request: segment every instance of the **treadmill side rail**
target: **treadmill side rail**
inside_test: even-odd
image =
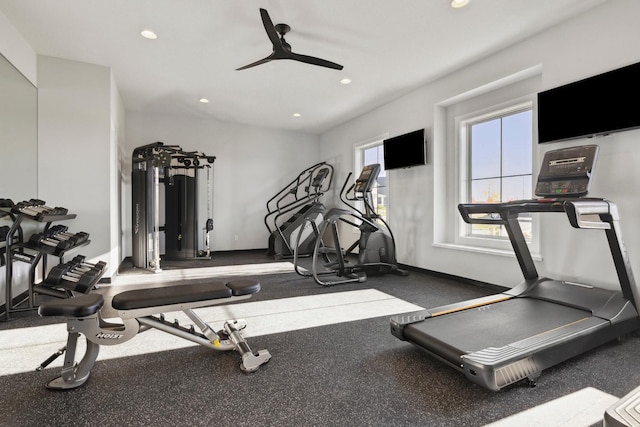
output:
[[[402,340],[407,340],[404,336],[404,328],[408,325],[421,322],[429,318],[453,313],[464,310],[471,309],[507,300],[513,297],[505,294],[496,294],[438,307],[427,310],[393,316],[390,320],[391,334]]]
[[[498,391],[511,384],[527,379],[532,381],[539,377],[542,371],[610,341],[614,337],[622,337],[640,328],[638,314],[629,302],[612,322],[596,317],[588,317],[572,324],[498,348],[492,347],[461,356],[464,374],[470,381],[494,391]]]

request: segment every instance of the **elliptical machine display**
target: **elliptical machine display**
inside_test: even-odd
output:
[[[397,267],[395,240],[388,223],[375,211],[372,192],[381,169],[380,164],[372,164],[364,167],[356,181],[347,188],[352,175],[350,172],[344,183],[340,195],[341,200],[349,209],[333,208],[326,212],[323,220],[318,227],[311,218],[307,219],[311,224],[316,238],[313,252],[310,272],[301,268],[298,253],[294,253],[294,264],[296,272],[305,277],[313,277],[316,282],[323,286],[331,286],[339,284],[366,281],[367,275],[386,274],[392,273],[402,275],[409,274]],[[340,236],[340,230],[350,229],[353,227],[359,229],[360,235],[348,248],[343,249]],[[356,203],[363,203],[363,209],[356,208]],[[325,239],[331,239],[331,244],[325,244]]]

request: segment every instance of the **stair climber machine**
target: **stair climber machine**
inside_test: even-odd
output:
[[[312,253],[315,236],[311,228],[311,224],[319,224],[323,219],[326,208],[319,200],[331,187],[334,169],[331,165],[321,162],[304,170],[292,181],[274,196],[267,201],[267,212],[264,222],[269,232],[268,250],[267,254],[277,259],[288,258],[292,257],[296,248],[301,256],[308,256]],[[293,239],[300,234],[301,236],[296,246]],[[307,222],[306,218],[312,218],[311,223]]]
[[[545,152],[535,191],[540,198],[492,204],[460,204],[458,208],[464,221],[471,224],[504,225],[525,279],[514,288],[498,294],[408,314],[393,316],[390,321],[391,333],[398,338],[409,342],[465,374],[470,381],[495,391],[520,381],[527,381],[533,386],[543,370],[603,344],[629,335],[640,328],[640,320],[637,309],[640,295],[621,236],[618,209],[614,203],[605,199],[586,197],[598,150],[597,145],[586,145]],[[604,230],[621,290],[608,290],[589,285],[539,277],[518,221],[519,215],[525,213],[564,213],[573,228]]]
[[[373,202],[372,191],[382,167],[378,164],[372,164],[364,167],[355,182],[347,190],[352,174],[349,174],[341,189],[340,198],[350,209],[334,208],[326,212],[323,220],[317,228],[310,217],[305,220],[312,225],[314,236],[314,245],[310,272],[300,267],[298,253],[294,254],[294,265],[297,273],[305,277],[312,277],[319,285],[326,286],[355,282],[365,282],[367,275],[396,274],[406,276],[407,272],[397,267],[395,240],[390,228],[384,219],[377,214]],[[341,227],[343,231],[357,229],[360,236],[346,250],[341,247],[340,231]],[[327,232],[332,242],[332,247],[325,245]],[[362,203],[364,210],[356,208],[355,203]]]
[[[208,156],[203,153],[192,151],[185,151],[178,146],[158,142],[134,149],[132,159],[132,256],[134,266],[160,273],[160,232],[164,232],[165,259],[181,260],[210,259],[209,233],[213,230],[212,208],[213,170],[214,156]],[[205,249],[199,250],[199,231],[198,226],[200,191],[198,184],[202,171],[206,171],[207,211],[203,238]],[[164,223],[161,227],[161,207],[164,203]]]

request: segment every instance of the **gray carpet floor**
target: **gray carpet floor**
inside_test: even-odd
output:
[[[639,356],[640,339],[634,337],[610,343],[543,372],[535,389],[523,384],[515,384],[499,392],[492,392],[471,383],[459,372],[433,359],[415,347],[392,336],[389,331],[389,315],[363,320],[250,338],[252,349],[268,349],[274,358],[255,373],[245,374],[238,369],[238,353],[218,353],[199,346],[108,360],[97,360],[88,383],[77,389],[61,392],[47,390],[43,385],[59,373],[59,368],[0,376],[0,425],[5,426],[414,426],[482,426],[590,386],[615,396],[622,396],[640,384]],[[496,290],[418,271],[412,271],[408,277],[388,276],[370,277],[366,282],[324,288],[292,272],[261,276],[262,289],[251,301],[257,301],[372,288],[424,307],[432,307],[491,294]],[[235,265],[270,261],[262,252],[217,253],[206,265]],[[0,323],[0,330],[31,327],[64,320],[55,318],[40,318],[34,313],[19,313],[11,321]],[[168,268],[181,268],[179,263],[164,266]],[[125,266],[121,274],[134,273]]]

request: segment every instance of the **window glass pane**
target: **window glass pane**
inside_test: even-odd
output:
[[[500,119],[495,119],[489,121],[471,125],[471,179],[497,177],[501,176],[501,166],[500,168],[501,156]]]
[[[465,202],[478,203],[498,203],[532,198],[532,110],[525,111],[509,112],[493,119],[472,124],[469,128],[469,184],[470,198]],[[506,230],[503,226],[488,224],[472,224],[466,230],[471,236],[507,238]],[[518,218],[526,239],[531,240],[531,215],[523,214]]]
[[[532,111],[529,110],[504,117],[502,121],[503,123],[502,135],[503,141],[502,174],[506,176],[532,173]]]
[[[472,224],[472,235],[476,236],[489,237],[503,237],[507,236],[506,230],[502,226],[498,225],[482,224]]]
[[[516,200],[529,199],[531,198],[532,190],[532,180],[531,175],[521,175],[523,176],[505,177],[502,181],[502,202],[507,202]]]
[[[373,163],[377,163],[377,150],[370,148],[368,148],[364,150],[364,165],[368,165]]]
[[[493,178],[489,179],[473,180],[471,186],[471,203],[497,203],[501,201],[500,178]]]

